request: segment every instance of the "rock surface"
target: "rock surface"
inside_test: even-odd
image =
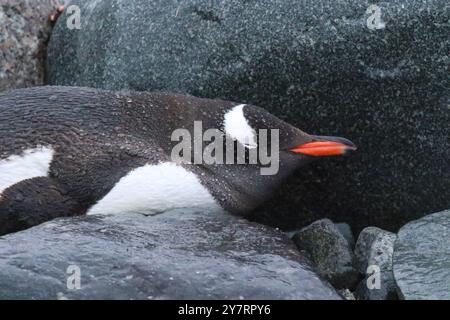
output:
[[[337,228],[347,241],[349,245],[349,247],[353,250],[355,246],[355,240],[350,225],[346,223],[335,223],[336,228]]]
[[[400,229],[395,245],[393,264],[394,264],[394,274],[396,282],[398,286],[400,296],[405,299],[412,300],[425,299],[450,300],[450,210],[430,215],[415,221],[409,223]]]
[[[379,235],[382,235],[385,231],[379,228],[375,227],[368,227],[363,229],[359,235],[356,243],[354,252],[355,254],[355,266],[361,274],[365,274],[368,266],[368,262],[372,253],[372,246]]]
[[[58,219],[22,232],[0,237],[0,299],[340,299],[339,294],[309,269],[307,260],[300,255],[290,240],[279,231],[219,212],[200,212],[184,209],[164,213],[158,216],[148,217],[134,214],[108,217],[96,216]],[[74,270],[67,267],[79,268],[81,290],[68,289],[67,283],[74,285]]]
[[[335,287],[340,289],[345,288],[350,288],[354,285],[358,278],[357,273],[353,266],[353,255],[349,243],[339,231],[330,219],[322,219],[304,228],[293,236],[293,241],[301,252],[307,253],[316,267],[318,274],[328,280]]]
[[[348,289],[342,289],[344,290],[339,290],[339,292],[344,299],[347,300],[356,300],[354,294]]]
[[[0,7],[0,92],[8,89],[42,85],[44,81],[44,59],[46,52],[46,47],[50,34],[51,28],[49,17],[57,7],[56,0],[2,0]]]
[[[59,21],[50,43],[48,77],[51,84],[94,86],[111,89],[164,90],[183,92],[205,97],[218,97],[262,106],[287,121],[311,133],[346,136],[359,146],[359,151],[350,159],[335,159],[318,162],[299,172],[278,194],[255,215],[255,219],[285,228],[295,229],[326,216],[333,220],[350,222],[355,233],[371,224],[392,231],[412,219],[450,207],[449,169],[450,153],[449,63],[450,39],[448,0],[397,0],[378,2],[384,27],[374,31],[367,27],[372,15],[367,12],[370,3],[364,0],[314,0],[302,1],[268,0],[254,1],[232,0],[192,0],[183,2],[147,0],[99,0],[82,6],[82,30],[65,29],[64,19]]]
[[[359,300],[389,300],[397,298],[396,287],[392,268],[393,264],[392,262],[394,246],[396,235],[375,227],[368,227],[363,230],[359,236],[355,248],[355,261],[359,272],[365,276],[358,286],[355,295]],[[369,288],[367,284],[368,280],[374,276],[374,272],[377,272],[379,276],[379,288]],[[371,269],[366,269],[371,266]]]

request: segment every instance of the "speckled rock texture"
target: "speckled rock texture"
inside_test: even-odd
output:
[[[361,281],[356,290],[355,295],[359,300],[390,300],[397,299],[397,289],[393,274],[393,260],[394,243],[396,239],[396,234],[374,227],[368,227],[361,232],[358,238],[355,248],[355,263],[358,270],[365,278]],[[369,288],[367,285],[369,278],[373,276],[379,270],[380,288]],[[369,265],[372,268],[367,273]]]
[[[394,275],[398,288],[399,295],[404,299],[413,300],[431,299],[432,300],[450,300],[450,210],[433,214],[409,223],[400,229],[395,245],[393,263]]]
[[[90,216],[74,218],[61,218],[27,230],[0,238],[0,299],[341,299],[330,285],[323,281],[311,270],[309,262],[298,252],[293,244],[282,232],[220,212],[199,212],[195,210],[181,209],[150,217],[134,214],[111,216]],[[76,289],[76,281],[71,277],[79,267],[80,289]]]
[[[353,250],[355,246],[355,239],[353,233],[349,224],[347,223],[335,223],[336,228],[337,228],[347,241],[349,245],[349,247]]]
[[[347,300],[356,300],[355,296],[353,294],[350,290],[346,289],[342,289],[344,290],[339,290],[339,292],[344,299]]]
[[[328,280],[336,288],[340,289],[353,287],[358,279],[358,275],[353,266],[353,254],[350,245],[347,240],[340,232],[334,223],[328,219],[324,219],[315,222],[296,233],[292,239],[299,250],[307,255],[311,260],[316,268],[318,274]]]
[[[183,92],[204,97],[222,98],[259,105],[307,132],[348,137],[359,146],[359,150],[352,158],[332,159],[318,162],[299,172],[274,198],[254,215],[256,220],[292,230],[324,217],[337,221],[350,222],[354,231],[359,232],[364,226],[375,225],[392,231],[412,219],[450,207],[449,169],[450,157],[450,91],[449,63],[450,33],[448,0],[397,0],[377,2],[380,9],[383,29],[373,30],[368,28],[372,13],[366,13],[371,2],[364,0],[318,0],[296,1],[274,0],[249,1],[239,0],[191,0],[187,1],[137,0],[100,0],[81,6],[82,13],[81,30],[67,30],[64,19],[59,20],[50,42],[47,71],[50,84],[91,86],[111,89],[160,90]]]
[[[50,35],[51,27],[49,16],[56,10],[58,3],[54,0],[2,0],[0,4],[0,91],[4,91],[8,89],[34,86],[43,84],[44,80],[44,60],[46,52],[46,46]]]
[[[361,274],[365,274],[368,266],[368,262],[370,258],[372,251],[372,246],[376,241],[378,236],[383,235],[386,231],[376,227],[368,227],[363,229],[358,236],[354,251],[355,255],[355,266]]]

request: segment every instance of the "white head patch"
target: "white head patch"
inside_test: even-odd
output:
[[[257,148],[256,133],[254,129],[250,126],[244,114],[243,109],[246,104],[242,104],[236,106],[225,114],[224,119],[224,129],[226,134],[235,139],[245,146],[249,148]]]
[[[21,181],[37,177],[44,177],[48,175],[50,164],[52,160],[54,152],[52,148],[46,147],[39,147],[25,150],[21,155],[13,155],[5,159],[0,160],[0,194],[9,187]]]

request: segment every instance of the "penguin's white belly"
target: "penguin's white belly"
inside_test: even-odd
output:
[[[118,182],[109,193],[90,209],[87,214],[91,215],[96,214],[108,214],[139,213],[151,215],[166,211],[172,209],[189,207],[213,209],[219,209],[220,207],[210,193],[200,182],[195,174],[174,163],[167,162],[156,165],[146,165],[138,168],[131,171]]]
[[[35,147],[37,148],[28,149],[19,155],[13,155],[5,159],[0,160],[0,196],[3,191],[17,183],[25,180],[38,177],[47,176],[54,153],[53,149],[49,147]]]

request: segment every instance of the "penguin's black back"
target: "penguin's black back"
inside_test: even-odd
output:
[[[23,151],[41,146],[50,146],[54,151],[50,167],[49,178],[56,180],[78,202],[88,207],[105,196],[120,180],[134,169],[147,165],[171,162],[171,150],[176,143],[170,139],[174,129],[186,129],[192,133],[195,120],[203,120],[204,130],[211,128],[221,129],[224,115],[238,104],[234,102],[198,98],[190,96],[169,93],[117,92],[87,88],[54,86],[14,90],[0,95],[0,161],[14,155],[20,155]],[[265,198],[284,176],[264,177],[255,176],[259,171],[258,167],[242,166],[209,166],[203,165],[182,165],[186,170],[193,172],[223,208],[233,212],[246,213]],[[263,115],[263,110],[251,108],[256,118]],[[279,119],[273,123],[277,127],[283,125]],[[289,172],[295,168],[296,164],[289,168]]]
[[[94,89],[70,87],[34,87],[36,88],[13,90],[0,96],[0,159],[19,153],[25,149],[32,148],[38,145],[49,145],[73,143],[91,135],[98,136],[99,132],[111,135],[112,128],[117,125],[119,118],[111,116],[119,112],[119,103],[110,93]]]

